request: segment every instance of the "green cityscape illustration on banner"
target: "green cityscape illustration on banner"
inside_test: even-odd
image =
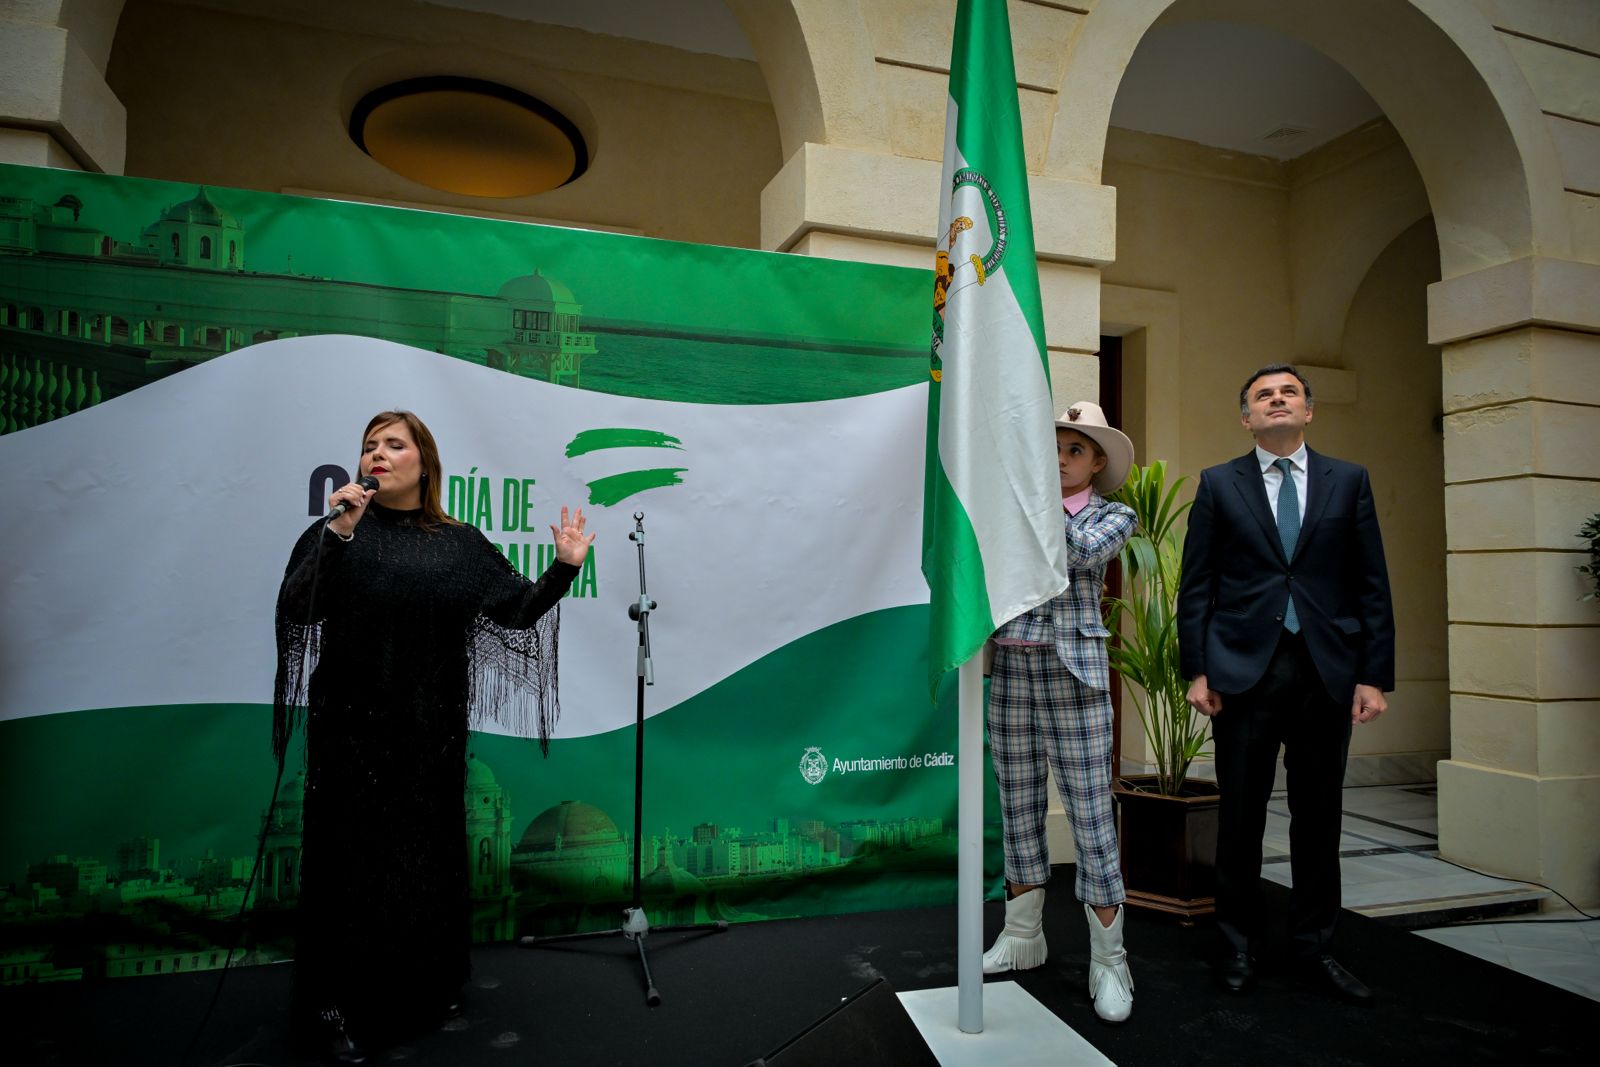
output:
[[[160,837],[133,836],[117,844],[114,857],[52,856],[29,862],[23,877],[6,888],[0,946],[0,984],[129,977],[218,968],[226,956],[255,856],[202,857],[182,869],[163,861]],[[841,821],[770,819],[759,829],[700,822],[677,834],[667,827],[641,840],[641,894],[656,924],[748,921],[806,913],[779,903],[797,878],[824,881],[841,874],[858,887],[897,872],[947,871],[954,862],[953,830],[939,817]],[[614,926],[632,891],[633,838],[606,811],[582,801],[564,800],[536,814],[517,835],[512,800],[488,765],[474,753],[468,759],[465,807],[472,937],[482,943]],[[236,964],[268,963],[291,957],[291,912],[298,895],[304,776],[290,771],[268,818],[263,814],[264,857],[250,901],[250,948],[233,956]]]
[[[284,338],[333,333],[375,337],[560,385],[636,396],[722,403],[788,402],[857,393],[918,383],[927,349],[914,331],[877,339],[817,338],[798,330],[724,328],[640,318],[620,301],[609,318],[588,322],[572,288],[541,268],[504,278],[492,294],[397,284],[384,276],[407,272],[413,282],[435,280],[429,270],[362,261],[358,277],[332,277],[295,270],[295,251],[276,246],[270,267],[253,262],[250,220],[217,202],[225,193],[200,187],[146,219],[106,218],[111,209],[96,210],[95,188],[43,195],[0,186],[0,433],[13,432],[72,413],[244,346]],[[472,258],[465,249],[440,249],[437,271]],[[640,265],[628,282],[659,287],[659,273]],[[295,198],[234,192],[232,197],[258,205]],[[384,209],[333,204],[358,219]],[[180,189],[160,182],[127,182],[141,186]],[[0,167],[0,180],[25,170]],[[486,220],[450,220],[489,227]]]
[[[925,371],[923,280],[884,302],[914,328],[854,341],[843,326],[820,338],[770,320],[753,329],[663,320],[614,301],[607,317],[589,320],[557,261],[471,292],[398,284],[386,277],[335,277],[294,270],[295,252],[276,253],[272,271],[254,269],[252,227],[295,198],[0,166],[0,181],[23,175],[27,188],[0,186],[0,434],[57,420],[247,345],[308,334],[341,333],[376,337],[565,386],[650,398],[729,403],[782,403],[867,393],[919,383]],[[721,818],[702,792],[698,812],[681,800],[638,843],[601,805],[574,798],[520,811],[483,752],[504,739],[482,738],[469,762],[464,800],[473,937],[482,941],[612,927],[630,896],[634,848],[641,854],[641,889],[655,923],[739,921],[953,900],[954,790],[917,783],[901,799],[934,815],[890,814],[882,797],[864,815],[835,799],[808,815]],[[41,810],[28,815],[59,843],[0,855],[0,984],[123,977],[219,968],[234,944],[234,964],[278,961],[291,955],[303,783],[291,761],[276,806],[246,822],[239,799],[221,833],[232,845],[164,844],[159,821],[136,809],[116,812],[123,826],[85,831],[74,818]],[[596,427],[567,443],[567,459],[608,448],[683,449],[683,441],[647,427]],[[678,484],[688,468],[680,465],[613,473],[589,483],[591,505],[613,506],[644,489]],[[96,195],[126,189],[161,194],[166,207],[134,217],[114,205],[96,214]],[[809,789],[828,772],[819,750],[793,753],[792,778]],[[787,264],[788,286],[804,292],[803,279],[859,265]],[[262,832],[267,849],[241,931],[235,927]],[[493,229],[502,244],[536,228],[453,218],[448,224]],[[666,252],[664,262],[633,265],[641,281],[682,267]],[[450,512],[473,522],[467,478]],[[36,725],[27,719],[0,723],[12,744]],[[365,226],[384,209],[335,204]],[[546,562],[546,545],[537,555],[511,559],[525,574]],[[948,752],[910,757],[942,772]],[[468,251],[440,248],[444,272]],[[721,262],[731,249],[682,252]],[[175,795],[186,787],[180,775],[158,787]],[[711,731],[733,726],[720,709]],[[708,308],[727,294],[704,292]],[[860,320],[844,308],[836,322]]]
[[[169,206],[132,241],[124,241],[84,221],[84,201],[70,193],[48,205],[12,196],[0,196],[0,254],[29,257],[27,269],[8,273],[0,324],[6,331],[0,407],[0,429],[9,432],[65,415],[246,345],[311,333],[350,333],[374,336],[552,382],[581,386],[582,360],[596,351],[594,334],[580,331],[581,308],[568,288],[538,272],[509,280],[493,296],[421,291],[293,275],[262,275],[247,271],[247,232],[241,222],[200,187],[192,198]]]

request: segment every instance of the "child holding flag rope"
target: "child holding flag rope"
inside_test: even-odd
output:
[[[1134,459],[1134,448],[1126,435],[1109,426],[1099,405],[1085,401],[1071,405],[1055,423],[1070,580],[1068,590],[997,629],[987,721],[1002,810],[1007,899],[1005,928],[983,958],[984,974],[1039,967],[1048,955],[1042,925],[1044,886],[1051,875],[1046,843],[1047,759],[1068,808],[1077,851],[1076,894],[1084,905],[1090,931],[1089,989],[1099,1018],[1120,1023],[1131,1015],[1133,984],[1122,942],[1124,893],[1111,792],[1113,720],[1105,639],[1109,636],[1100,612],[1106,565],[1115,558],[1134,530],[1135,514],[1129,507],[1102,498],[1122,486]]]

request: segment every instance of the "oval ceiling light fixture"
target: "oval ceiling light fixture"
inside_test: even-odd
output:
[[[350,118],[350,138],[367,154],[394,172],[436,189],[470,196],[500,198],[529,196],[561,186],[579,177],[588,168],[587,148],[581,133],[567,117],[531,95],[499,84],[465,77],[435,76],[397,82],[369,92],[357,104]]]

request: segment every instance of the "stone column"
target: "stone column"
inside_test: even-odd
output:
[[[803,145],[762,193],[762,248],[824,257],[913,267],[930,270],[929,302],[932,307],[933,234],[938,222],[941,162],[810,143]],[[1053,394],[1059,397],[1097,396],[1100,325],[1100,269],[1113,259],[1115,236],[1115,190],[1108,186],[1068,181],[1031,174],[1029,188]]]
[[[0,6],[0,162],[123,173],[126,150],[126,110],[105,81],[104,73],[123,0],[75,0],[70,6],[61,0],[17,0]]]
[[[1437,283],[1430,290],[1430,341],[1443,346],[1452,758],[1438,764],[1440,848],[1443,856],[1475,867],[1552,886],[1582,906],[1600,902],[1600,834],[1595,830],[1600,803],[1600,603],[1579,599],[1594,586],[1575,570],[1588,559],[1577,530],[1600,507],[1600,266],[1531,256]]]

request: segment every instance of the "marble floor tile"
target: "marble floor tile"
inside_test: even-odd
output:
[[[1508,966],[1519,972],[1560,987],[1596,999],[1600,999],[1600,962],[1590,957],[1581,957],[1566,953],[1507,946]]]
[[[1490,923],[1440,927],[1416,932],[1437,942],[1450,944],[1454,947],[1478,946],[1487,951],[1503,951],[1504,945],[1499,936],[1499,925]]]
[[[1395,872],[1385,868],[1376,866],[1367,861],[1350,858],[1346,858],[1341,861],[1341,882],[1347,893],[1354,890],[1367,890],[1372,886],[1385,887],[1394,885],[1416,883],[1419,879],[1396,877]],[[1390,894],[1386,891],[1379,894],[1385,899],[1391,899]]]
[[[1509,946],[1560,951],[1582,957],[1591,956],[1600,962],[1600,944],[1584,935],[1583,927],[1600,924],[1536,922],[1495,924],[1494,928],[1500,942]]]
[[[1478,937],[1460,937],[1457,930],[1453,928],[1414,931],[1416,935],[1501,966],[1510,966],[1510,957],[1507,948],[1497,940]]]
[[[1437,797],[1427,788],[1396,786],[1359,786],[1344,789],[1340,845],[1342,854],[1400,845],[1409,848],[1374,854],[1346,855],[1341,859],[1342,902],[1346,908],[1390,909],[1416,904],[1415,911],[1461,899],[1504,900],[1518,892],[1537,893],[1536,887],[1459,868],[1437,857]],[[1418,935],[1595,1000],[1600,1000],[1600,921],[1576,923],[1520,922],[1474,924],[1414,931]],[[1286,796],[1280,789],[1271,796],[1263,842],[1264,859],[1287,856],[1289,820]],[[1263,864],[1262,877],[1281,885],[1291,885],[1291,865],[1281,860]],[[1563,907],[1556,917],[1576,916]]]
[[[1346,788],[1343,792],[1345,810],[1370,814],[1415,814],[1430,816],[1436,808],[1436,796],[1420,791],[1413,787],[1380,786]]]
[[[1420,820],[1398,821],[1346,813],[1341,825],[1345,833],[1356,833],[1381,840],[1414,845],[1437,843],[1437,820]]]

